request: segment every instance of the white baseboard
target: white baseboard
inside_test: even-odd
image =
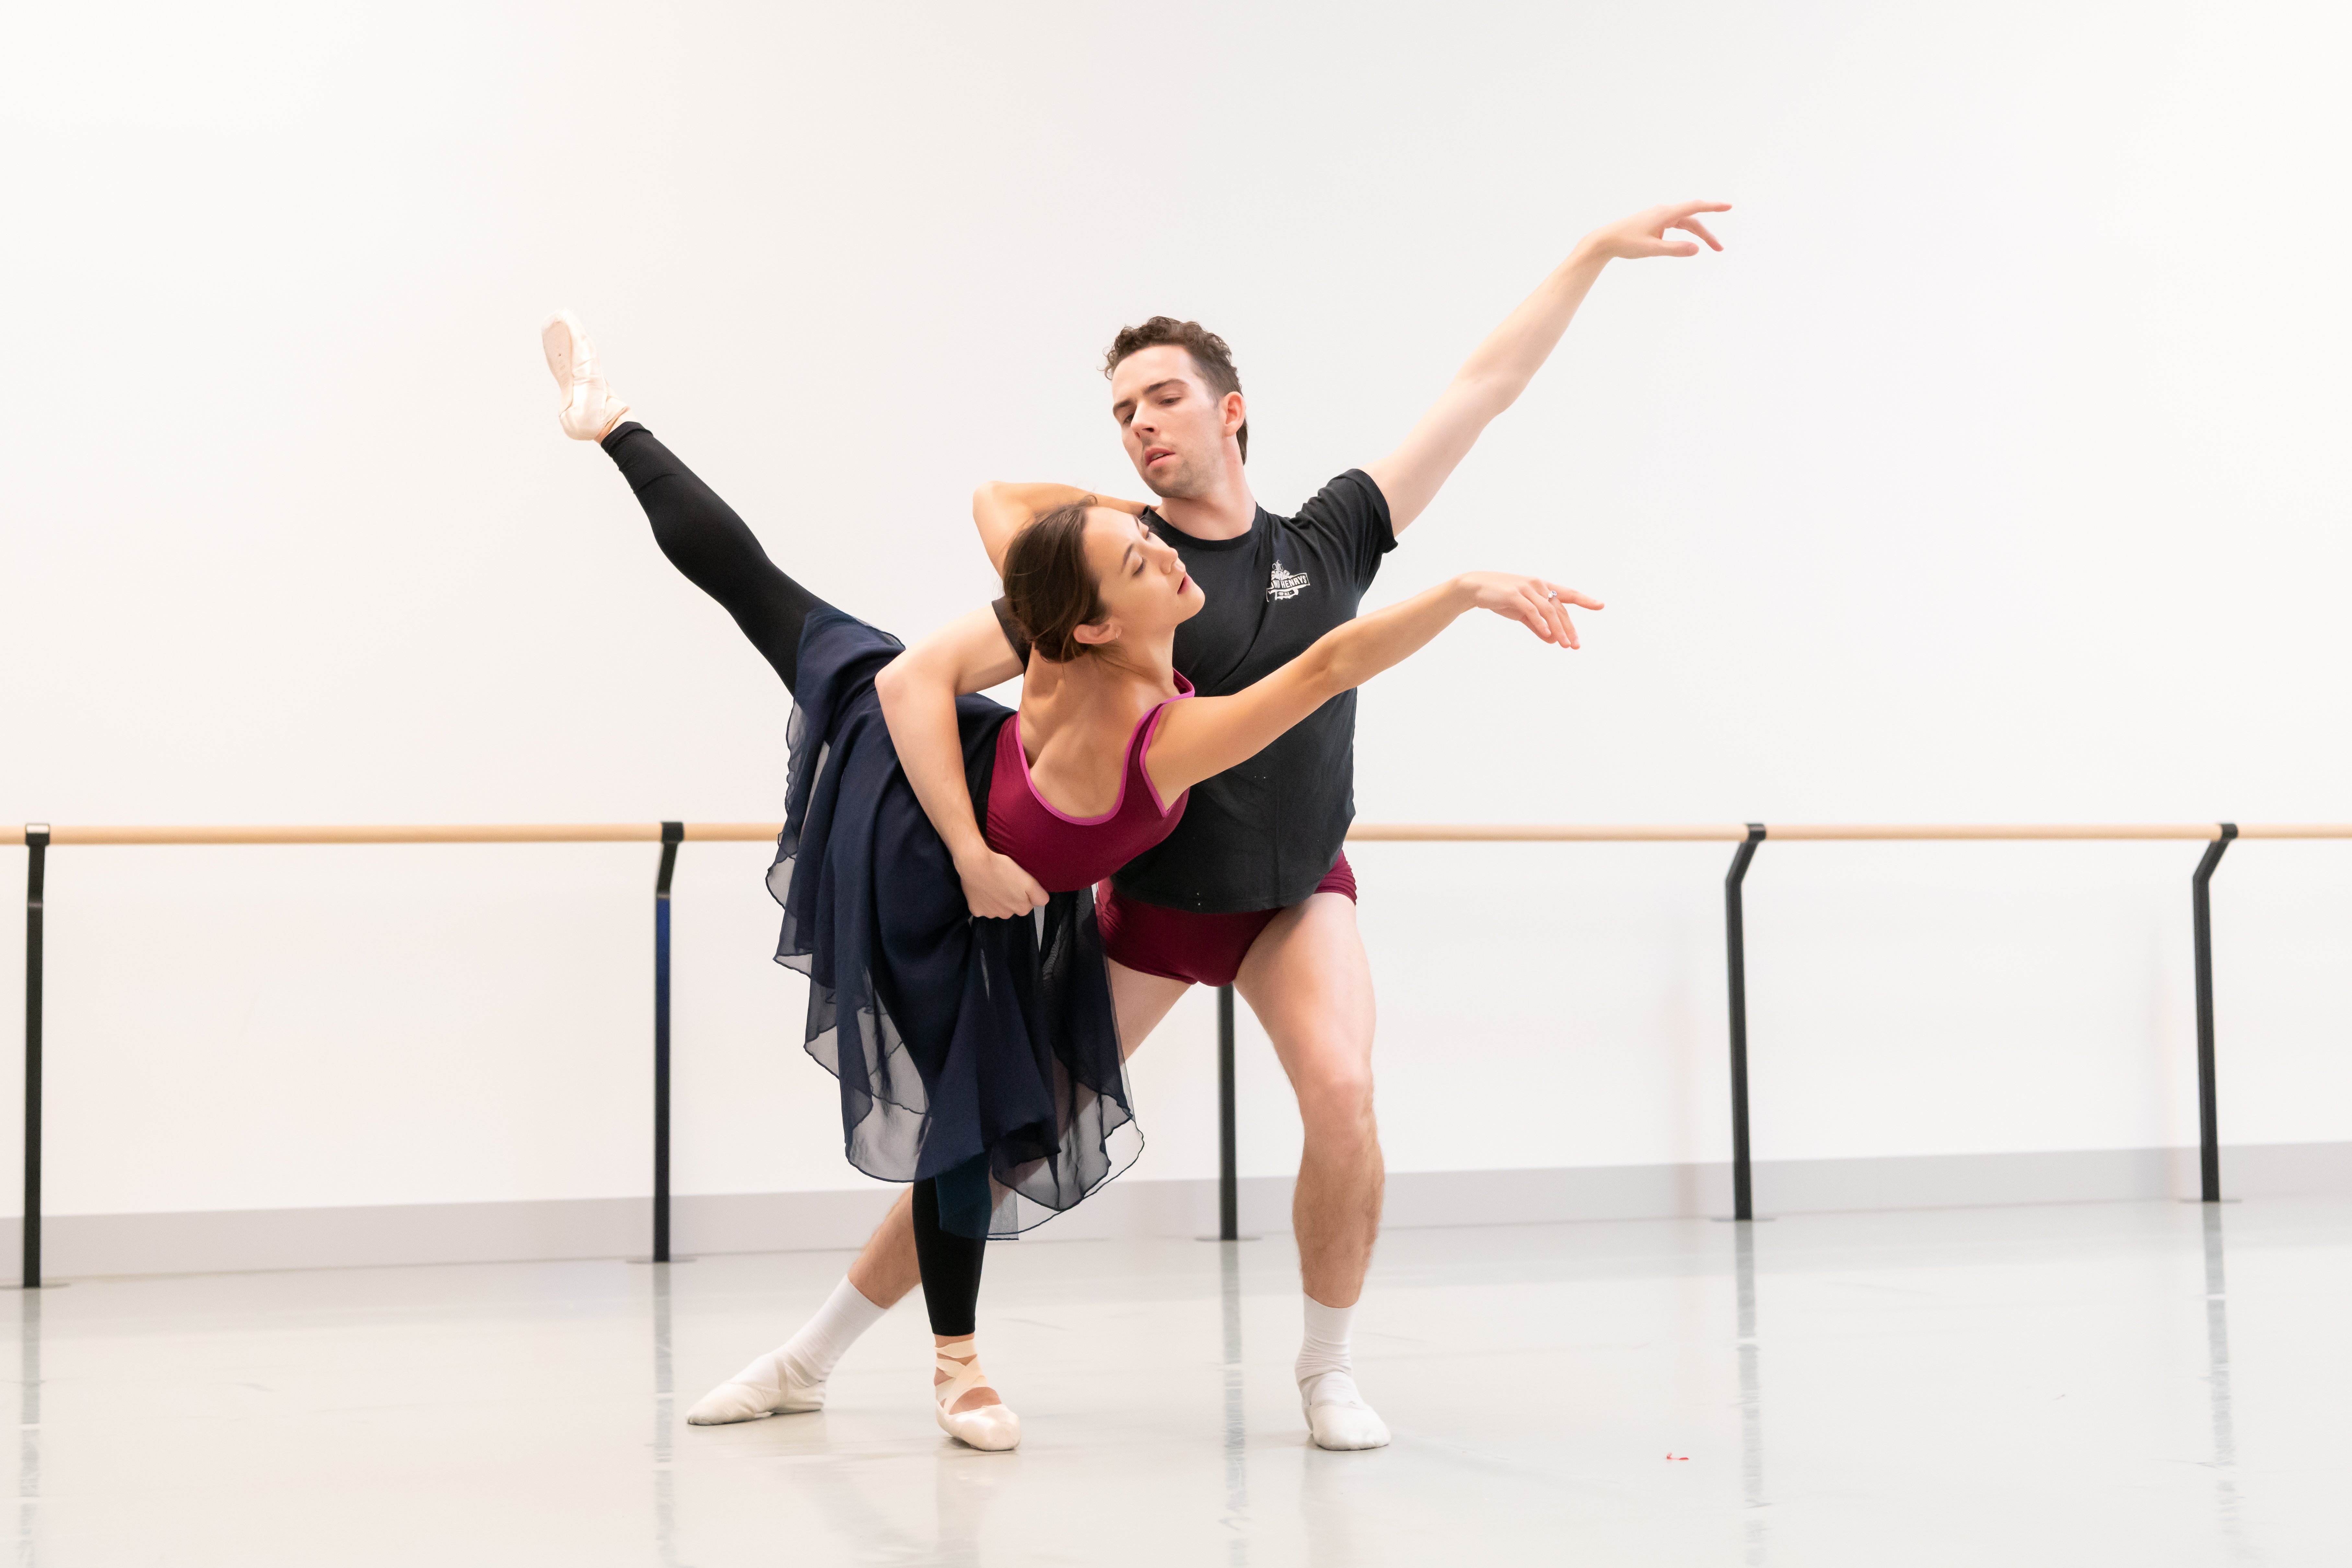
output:
[[[650,1201],[632,1198],[339,1208],[51,1215],[44,1228],[44,1274],[63,1278],[644,1256],[649,1247]],[[1761,1162],[1754,1169],[1756,1208],[1764,1215],[2186,1197],[2198,1194],[2195,1149],[2141,1149]],[[1383,1221],[1388,1227],[1722,1215],[1731,1209],[1727,1163],[1391,1173]],[[864,1190],[679,1196],[673,1201],[673,1250],[677,1256],[856,1247],[891,1202],[895,1188]],[[1210,1235],[1216,1229],[1216,1183],[1207,1179],[1155,1181],[1126,1179],[1033,1234],[1038,1241]],[[2352,1143],[2250,1145],[2222,1151],[2224,1191],[2240,1198],[2352,1189]],[[1250,1176],[1240,1183],[1241,1226],[1246,1234],[1286,1234],[1292,1179]],[[16,1258],[21,1226],[14,1217],[0,1220],[0,1257]]]

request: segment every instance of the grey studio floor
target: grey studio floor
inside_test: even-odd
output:
[[[1360,1373],[1397,1434],[1384,1452],[1328,1455],[1307,1447],[1287,1371],[1299,1327],[1288,1242],[1024,1242],[994,1249],[983,1304],[983,1346],[1027,1427],[1016,1455],[982,1455],[951,1444],[929,1419],[923,1322],[910,1301],[849,1354],[824,1413],[702,1430],[680,1420],[692,1397],[785,1331],[839,1276],[840,1252],[722,1257],[660,1268],[602,1260],[93,1280],[3,1300],[23,1349],[16,1485],[19,1562],[79,1563],[1237,1564],[1524,1563],[1790,1564],[2342,1563],[2352,1557],[2345,1479],[2352,1473],[2352,1197],[1790,1216],[1748,1227],[1696,1220],[1397,1231],[1384,1240],[1357,1336]]]

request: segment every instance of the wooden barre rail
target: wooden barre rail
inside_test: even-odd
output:
[[[53,846],[139,845],[310,845],[661,842],[662,824],[651,824],[168,826],[50,826],[48,842]],[[782,826],[776,823],[684,824],[684,838],[693,841],[773,841]],[[24,826],[0,828],[0,844],[25,844]]]
[[[1358,842],[1718,842],[1737,845],[1724,883],[1732,1127],[1733,1218],[1753,1219],[1742,882],[1759,847],[1768,841],[2202,841],[2207,847],[2191,879],[2202,1202],[2221,1202],[2210,881],[2232,839],[2352,839],[2352,824],[1803,824],[1601,825],[1357,824],[1348,837]],[[39,1289],[42,1240],[44,966],[47,853],[49,847],[116,846],[639,843],[662,847],[655,885],[653,1262],[669,1262],[670,902],[677,846],[686,841],[772,842],[782,829],[773,823],[333,826],[58,826],[39,823],[0,826],[0,843],[27,847],[23,1218],[20,1229],[23,1288]],[[1219,994],[1220,1237],[1237,1237],[1233,998],[1228,985]]]
[[[1766,826],[1767,840],[1853,841],[2217,840],[2222,836],[2218,823],[2161,825],[1773,824]],[[1748,836],[1748,825],[1356,825],[1349,831],[1350,840],[1403,842],[1535,842],[1744,841]],[[2279,839],[2352,838],[2352,824],[2241,825],[2238,837]]]
[[[308,845],[661,842],[662,824],[322,826],[51,826],[48,841],[52,846]],[[2219,840],[2219,823],[2159,825],[2080,825],[1822,824],[1768,825],[1765,837],[1773,841],[2040,841]],[[1361,842],[1741,842],[1749,836],[1745,824],[1605,825],[1359,824],[1350,828],[1349,838]],[[684,823],[685,841],[773,841],[781,823]],[[2249,839],[2352,838],[2352,824],[2241,825],[2237,837]],[[0,845],[26,844],[24,826],[0,826]]]

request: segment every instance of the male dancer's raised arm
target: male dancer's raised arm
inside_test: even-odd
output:
[[[1696,255],[1696,243],[1665,239],[1668,231],[1681,230],[1696,236],[1716,250],[1723,248],[1696,215],[1729,210],[1727,203],[1685,202],[1654,207],[1600,227],[1586,236],[1559,267],[1466,360],[1449,386],[1395,449],[1366,468],[1387,500],[1392,530],[1398,535],[1421,514],[1490,422],[1515,402],[1556,347],[1592,285],[1611,259]]]

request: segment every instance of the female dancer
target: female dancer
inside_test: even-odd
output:
[[[631,483],[670,562],[729,611],[793,694],[786,819],[768,885],[785,910],[777,958],[811,979],[806,1048],[839,1078],[847,1158],[867,1174],[911,1184],[918,1259],[936,1344],[934,1397],[940,1428],[976,1448],[1016,1446],[1020,1426],[977,1363],[974,1312],[986,1237],[1013,1234],[1074,1205],[1130,1162],[1139,1149],[1093,909],[1092,886],[1174,829],[1191,785],[1247,759],[1328,700],[1410,656],[1465,611],[1482,607],[1522,620],[1547,641],[1571,641],[1555,584],[1501,574],[1472,574],[1331,631],[1297,658],[1234,696],[1198,700],[1170,660],[1174,629],[1204,603],[1174,552],[1128,511],[1080,502],[1046,511],[1013,539],[1003,560],[1007,605],[1034,649],[1019,714],[976,696],[958,703],[967,773],[991,851],[1013,859],[1051,896],[1031,919],[971,920],[956,865],[901,772],[878,692],[903,645],[819,599],[773,565],[743,522],[614,398],[579,323],[560,312],[542,331],[568,436],[599,441]],[[765,1356],[698,1405],[688,1419],[734,1419],[775,1409],[782,1379]],[[702,1406],[763,1399],[765,1405],[731,1415]]]

